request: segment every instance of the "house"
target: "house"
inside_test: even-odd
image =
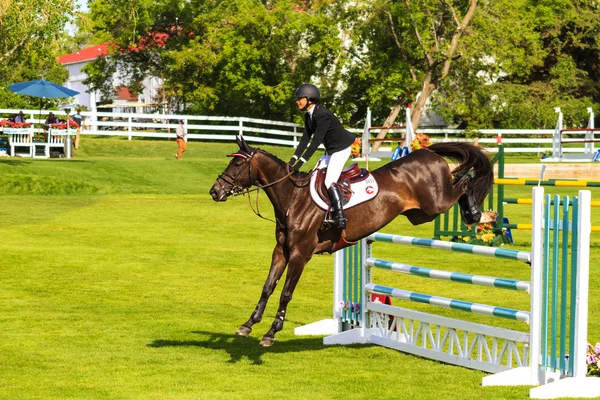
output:
[[[110,43],[106,42],[101,44],[82,49],[76,52],[58,57],[57,61],[65,66],[69,73],[69,78],[65,86],[81,93],[75,97],[75,103],[86,107],[92,111],[96,111],[99,103],[111,103],[108,108],[113,108],[117,111],[134,108],[136,112],[142,113],[147,106],[153,103],[162,82],[161,78],[153,77],[146,78],[142,83],[145,90],[138,96],[132,95],[120,77],[118,70],[113,77],[113,86],[116,92],[116,97],[109,99],[104,99],[100,93],[91,90],[84,82],[88,75],[82,70],[86,65],[100,57],[104,56],[108,56]]]

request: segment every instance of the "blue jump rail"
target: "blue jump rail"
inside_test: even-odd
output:
[[[447,308],[459,310],[483,315],[499,317],[529,323],[530,317],[530,313],[525,311],[511,309],[507,308],[475,303],[435,296],[399,289],[371,283],[365,284],[365,290],[369,293],[380,294],[403,300],[427,304]]]
[[[367,237],[367,240],[374,242],[376,241],[420,247],[437,249],[461,253],[474,254],[497,258],[508,259],[525,262],[531,262],[531,253],[527,251],[512,250],[483,246],[437,240],[418,238],[406,236],[380,233],[375,233]]]
[[[519,291],[530,292],[530,282],[510,279],[492,277],[447,271],[427,268],[373,258],[368,258],[364,261],[366,266],[377,268],[428,278],[458,282],[476,285],[493,287]]]

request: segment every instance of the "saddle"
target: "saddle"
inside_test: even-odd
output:
[[[337,182],[342,198],[343,204],[346,205],[352,196],[351,184],[354,183],[363,181],[370,176],[369,172],[365,169],[359,168],[358,164],[354,163],[347,168],[343,170]],[[325,183],[326,168],[318,170],[316,174],[316,182],[315,184],[316,190],[320,198],[328,205],[330,205],[330,201]]]

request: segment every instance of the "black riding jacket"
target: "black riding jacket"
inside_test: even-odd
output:
[[[335,115],[323,107],[316,105],[312,115],[312,118],[308,112],[305,115],[305,127],[303,135],[294,154],[297,159],[302,158],[308,161],[321,143],[325,146],[326,153],[330,155],[348,147],[355,141],[355,135],[343,128],[342,124]],[[310,140],[310,146],[307,145]]]

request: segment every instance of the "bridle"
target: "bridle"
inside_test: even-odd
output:
[[[224,171],[217,177],[217,181],[221,187],[226,193],[227,197],[232,196],[236,196],[245,193],[244,190],[246,190],[250,187],[244,187],[238,183],[240,177],[245,171],[244,169],[240,169],[238,173],[235,177],[229,174]],[[240,152],[227,155],[229,157],[240,157],[244,159],[247,166],[249,181],[251,181],[251,162],[256,152],[251,153],[249,154]],[[222,181],[231,186],[228,191],[225,187],[221,182]]]
[[[259,151],[253,151],[249,153],[240,150],[240,152],[229,154],[228,157],[239,157],[243,159],[247,166],[247,168],[241,168],[235,177],[225,172],[225,171],[218,176],[217,181],[228,197],[248,194],[249,204],[254,213],[261,218],[268,220],[277,224],[281,227],[284,225],[279,222],[274,221],[268,218],[263,217],[260,213],[258,205],[258,195],[260,190],[277,184],[287,179],[290,179],[296,183],[299,181],[293,178],[294,169],[286,170],[286,175],[272,182],[262,185],[260,185],[258,181],[252,183],[252,160]],[[238,183],[239,179],[246,170],[248,171],[248,186],[244,187]],[[256,201],[256,211],[252,204],[250,194],[253,190],[257,192]],[[231,187],[227,191],[221,180]],[[314,173],[314,169],[307,178],[310,179],[310,176]],[[253,185],[257,187],[253,189],[249,189]]]

